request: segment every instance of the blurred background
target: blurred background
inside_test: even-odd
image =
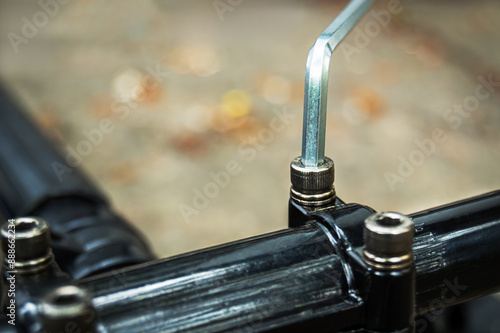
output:
[[[58,143],[70,162],[83,168],[109,196],[115,208],[147,235],[156,253],[162,257],[286,228],[290,161],[300,154],[304,79],[307,53],[318,36],[345,6],[348,1],[139,1],[49,0],[38,2],[1,0],[0,5],[0,79],[16,95],[45,133]],[[496,1],[378,1],[333,55],[330,74],[326,152],[336,163],[336,190],[344,201],[366,204],[378,210],[391,210],[410,213],[500,188],[500,93],[500,3]]]

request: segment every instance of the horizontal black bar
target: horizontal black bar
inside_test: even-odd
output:
[[[238,330],[253,332],[271,331],[302,332],[306,329],[316,332],[329,332],[349,327],[354,328],[363,324],[362,300],[353,295],[345,276],[344,261],[333,248],[332,235],[325,227],[313,222],[304,226],[257,237],[117,271],[82,281],[83,285],[95,294],[94,302],[106,332],[138,332],[141,328],[148,332],[230,332]],[[414,249],[417,271],[417,310],[422,313],[460,303],[498,290],[498,282],[491,270],[500,264],[500,191],[411,215],[415,222],[417,234]],[[348,205],[344,208],[334,210],[345,220],[341,221],[347,233],[359,234],[358,226],[364,224],[354,206]],[[347,221],[348,216],[356,217],[356,221]]]
[[[281,231],[138,266],[131,270],[116,271],[103,276],[86,279],[80,283],[95,294],[93,303],[107,332],[256,332],[269,331],[302,332],[307,328],[315,332],[331,331],[345,327],[360,317],[359,300],[348,294],[341,261],[335,253],[328,236],[319,225],[311,224],[303,227]]]
[[[498,291],[500,287],[500,282],[495,270],[500,264],[500,190],[410,215],[415,223],[414,255],[416,260],[418,277],[417,282],[417,312],[422,313],[460,303]]]

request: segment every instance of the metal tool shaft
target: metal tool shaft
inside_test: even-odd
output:
[[[327,101],[329,69],[331,56],[333,51],[359,20],[372,3],[372,0],[352,0],[348,5],[340,14],[324,31],[318,38],[309,53],[306,67],[303,133],[302,151],[301,162],[306,167],[313,167],[321,166],[324,162]]]

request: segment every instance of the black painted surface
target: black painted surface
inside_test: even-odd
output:
[[[303,332],[308,329],[318,333],[340,329],[360,320],[359,301],[348,294],[340,261],[326,234],[316,225],[312,224],[295,229],[290,229],[148,264],[132,269],[127,269],[103,276],[87,279],[81,283],[95,293],[94,304],[101,316],[103,324],[109,332],[138,332],[141,328],[146,332],[250,332],[270,331]]]
[[[97,190],[90,180],[75,167],[69,166],[64,158],[26,117],[4,89],[0,85],[0,216],[4,219],[26,216],[38,216],[46,219],[50,224],[53,242],[53,249],[59,266],[76,279],[108,269],[135,264],[154,259],[146,243],[138,231],[113,212],[103,195]],[[61,174],[56,172],[62,165],[70,171]]]

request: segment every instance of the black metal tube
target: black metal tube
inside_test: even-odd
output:
[[[425,313],[434,310],[441,310],[452,305],[461,303],[500,290],[500,284],[493,269],[500,265],[500,190],[409,215],[413,219],[415,226],[415,233],[413,249],[417,273],[416,300],[418,314]],[[342,209],[324,210],[310,214],[309,219],[313,218],[327,226],[343,246],[351,264],[358,267],[359,253],[363,246],[363,221],[350,219],[345,217],[363,211],[355,209],[355,205],[349,204]],[[339,213],[344,210],[346,214]]]
[[[133,228],[112,212],[104,197],[88,179],[76,167],[70,166],[64,158],[26,117],[4,89],[0,85],[0,216],[4,219],[30,215],[43,217],[49,222],[53,238],[53,247],[59,266],[74,277],[79,278],[112,268],[145,262],[154,258],[139,232]]]
[[[104,276],[89,278],[80,283],[95,294],[93,303],[107,332],[250,332],[273,331],[300,332],[328,332],[345,328],[360,319],[359,300],[348,294],[341,261],[335,253],[328,236],[316,223],[294,229],[289,229],[139,266],[131,270],[118,271]]]
[[[349,292],[344,272],[346,262],[335,253],[332,236],[327,228],[313,222],[307,225],[184,255],[129,268],[82,281],[82,285],[95,294],[94,305],[107,332],[134,332],[143,330],[149,332],[227,332],[245,328],[249,331],[298,331],[328,332],[365,323],[362,300]],[[423,313],[469,300],[499,290],[499,285],[490,269],[500,264],[500,190],[478,197],[411,215],[417,227],[417,234],[414,252],[417,271],[417,312]],[[366,215],[366,208],[349,205],[335,210],[331,214],[338,214],[347,238],[352,240],[354,248],[361,238],[356,225],[363,226],[363,221],[357,221],[360,216]],[[462,285],[468,288],[462,291]]]
[[[4,88],[0,86],[0,197],[8,210],[3,215],[11,216],[33,212],[47,201],[57,197],[73,196],[85,198],[100,202],[105,202],[102,195],[92,183],[78,169],[68,166],[65,160],[41,133],[37,127],[31,122],[26,117]],[[68,172],[62,175],[55,172],[58,166],[64,166],[68,168]]]
[[[500,284],[495,270],[500,264],[500,191],[494,191],[483,195],[410,215],[415,224],[414,254],[417,272],[417,313],[423,313],[460,303],[498,291]]]

